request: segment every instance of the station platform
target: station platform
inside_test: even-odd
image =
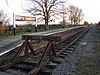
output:
[[[10,36],[2,38],[4,37],[0,37],[0,55],[4,55],[1,53],[6,53],[7,50],[7,52],[15,48],[19,45],[23,43],[22,36],[23,35],[17,35],[13,36]],[[64,28],[52,30],[45,31],[41,32],[37,32],[29,34],[24,34],[27,35],[49,35],[47,34],[51,35],[53,31],[53,35],[54,34],[58,33],[58,31],[62,31],[63,32],[64,31],[71,30],[75,28],[79,28],[84,26],[78,26],[76,27]]]

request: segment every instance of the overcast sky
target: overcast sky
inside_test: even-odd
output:
[[[82,9],[84,14],[85,14],[84,20],[90,22],[88,23],[94,22],[92,23],[99,22],[100,18],[100,9],[99,8],[100,0],[66,0],[69,2],[66,4],[71,4],[77,6]],[[1,0],[0,1],[0,9],[6,10],[4,11],[10,14],[14,13],[19,14],[23,13],[24,11],[23,12],[22,8],[25,3],[25,1],[23,0],[7,0],[8,1],[8,5],[6,5],[6,0]]]
[[[100,6],[100,0],[70,0],[69,4],[70,3],[74,5],[79,7],[80,9],[81,7],[85,15],[85,20],[89,21],[90,22],[96,22],[100,21],[100,11],[99,6],[100,8],[99,4]]]

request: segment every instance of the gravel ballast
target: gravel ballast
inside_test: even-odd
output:
[[[92,26],[92,27],[82,38],[78,43],[75,49],[75,51],[72,51],[74,52],[66,56],[65,60],[64,58],[61,64],[57,66],[55,70],[53,71],[52,75],[100,75],[100,66],[97,67],[97,64],[100,65],[99,63],[100,61],[100,50],[99,52],[100,48],[99,49],[100,45],[100,28],[95,27],[97,26]],[[99,45],[96,45],[97,44]]]

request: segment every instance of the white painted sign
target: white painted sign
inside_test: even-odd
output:
[[[24,16],[19,15],[15,15],[15,21],[36,21],[36,17]]]

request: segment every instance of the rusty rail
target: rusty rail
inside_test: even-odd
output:
[[[34,57],[35,55],[36,54],[34,49],[32,45],[31,46],[31,41],[36,40],[40,40],[47,41],[48,43],[42,53],[42,55],[39,61],[38,61],[36,66],[34,67],[36,68],[31,69],[28,73],[28,75],[34,75],[42,69],[45,65],[49,63],[49,61],[51,61],[59,56],[59,54],[63,52],[67,48],[71,45],[83,35],[88,29],[82,27],[78,29],[77,27],[75,31],[75,29],[69,31],[71,31],[71,35],[70,33],[69,36],[66,36],[65,34],[68,32],[64,30],[52,33],[48,34],[50,33],[39,35],[22,35],[22,40],[26,40],[24,42],[18,50],[11,61],[11,63],[9,64],[4,65],[0,67],[0,69],[4,71],[5,70],[11,67],[17,63],[21,62],[20,61],[20,57],[23,56],[26,58],[30,56],[30,52]],[[56,52],[53,46],[54,43],[56,42],[60,42],[64,40],[64,39],[68,39],[72,37],[75,37],[73,36],[80,33],[81,33],[83,34],[78,37],[74,39],[76,40],[71,41],[69,42],[72,42],[67,45],[66,46],[66,47],[61,50],[58,51],[60,52]],[[49,53],[49,59],[47,60],[44,59],[46,58]],[[61,36],[63,33],[66,37],[62,39],[63,36]],[[22,56],[22,52],[24,53]],[[60,34],[61,32],[61,35]]]

